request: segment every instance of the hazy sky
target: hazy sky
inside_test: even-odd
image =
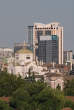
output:
[[[74,27],[73,29],[74,21],[73,23],[74,15],[73,11],[74,9],[74,0],[0,0],[0,47],[12,47],[14,46],[14,42],[23,42],[25,38],[26,40],[27,38],[27,37],[24,31],[24,27],[26,27],[28,25],[33,25],[34,22],[37,22],[48,23],[56,21],[61,23],[63,25],[64,29],[64,49],[70,49],[74,50]]]

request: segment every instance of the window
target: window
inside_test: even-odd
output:
[[[41,36],[43,33],[43,31],[37,31],[37,36]]]
[[[51,35],[51,31],[47,30],[46,32],[45,30],[45,35]]]
[[[26,59],[30,59],[30,57],[26,57]]]

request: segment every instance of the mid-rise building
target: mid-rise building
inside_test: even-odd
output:
[[[33,29],[33,42],[34,56],[34,60],[36,60],[37,53],[39,40],[40,36],[46,36],[44,37],[48,36],[50,37],[51,36],[57,36],[58,38],[58,64],[63,64],[63,27],[59,24],[61,23],[54,22],[53,23],[47,24],[35,23]]]
[[[70,71],[70,75],[74,75],[74,64],[72,64],[72,70]]]
[[[13,55],[13,49],[9,48],[0,48],[0,69],[2,69],[4,65],[7,65],[7,59],[12,57]]]
[[[64,51],[64,63],[71,63],[73,58],[73,54],[72,50],[68,51]]]
[[[5,58],[10,57],[13,55],[13,49],[9,48],[0,48],[0,58],[7,57]]]

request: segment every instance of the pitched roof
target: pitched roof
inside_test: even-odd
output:
[[[9,102],[10,97],[0,97],[0,100],[7,102]]]
[[[71,110],[73,109],[66,107],[68,108],[64,108],[61,110]]]

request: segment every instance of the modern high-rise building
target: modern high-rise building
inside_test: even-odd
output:
[[[48,36],[50,35],[46,36],[40,36],[38,43],[38,51],[37,52],[38,60],[43,62],[44,63],[48,64],[49,63],[56,62],[54,63],[58,64],[58,37],[56,35]]]
[[[56,49],[55,51],[58,57],[58,61],[57,59],[58,63],[59,64],[63,64],[63,27],[59,24],[61,23],[54,22],[53,23],[47,24],[35,23],[33,27],[33,42],[34,56],[34,60],[36,60],[37,53],[39,54],[42,52],[39,53],[38,52],[39,40],[41,37],[42,36],[46,37],[46,40],[48,35],[49,37],[52,36],[57,36],[58,38],[58,52]],[[46,41],[50,43],[50,41],[50,40]],[[49,49],[50,47],[51,43],[50,45],[49,43]],[[50,53],[49,54],[48,52],[49,56],[51,56]],[[54,40],[51,41],[52,43]],[[53,50],[53,49],[54,48],[50,49]],[[44,45],[46,45],[45,43]],[[40,48],[42,48],[41,46]],[[39,57],[38,59],[40,59]],[[52,44],[53,46],[53,43]]]

